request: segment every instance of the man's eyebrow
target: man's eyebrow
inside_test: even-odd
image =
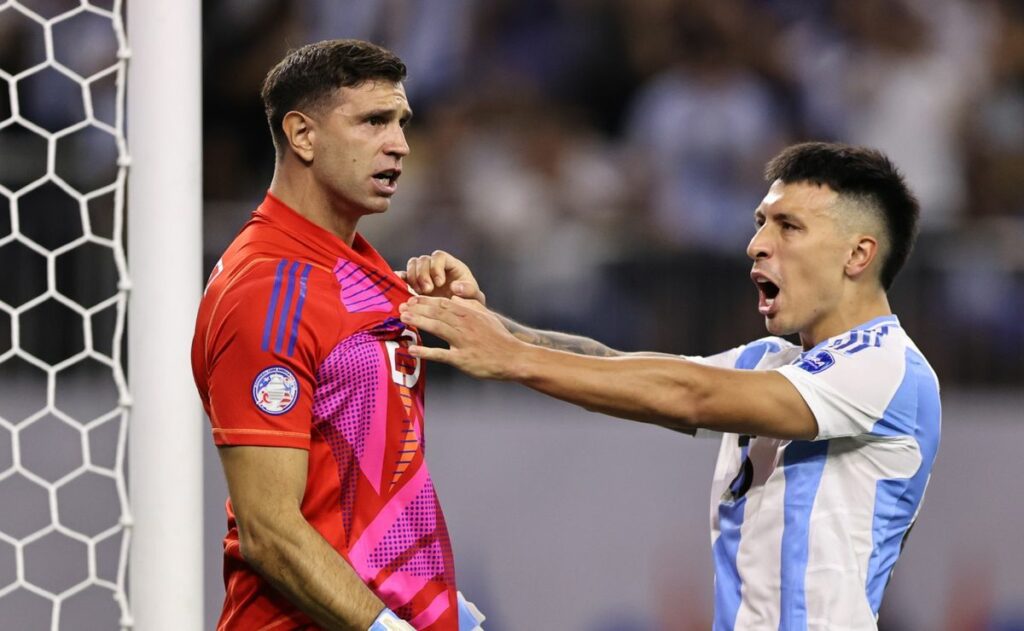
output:
[[[792,214],[784,212],[780,212],[772,216],[773,221],[786,222],[799,222],[800,220]]]
[[[364,112],[362,115],[363,118],[383,117],[390,118],[397,117],[406,121],[410,121],[413,115],[412,110],[395,108],[377,108]]]

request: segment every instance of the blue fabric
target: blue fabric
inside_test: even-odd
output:
[[[715,566],[715,604],[714,631],[732,631],[741,601],[741,593],[742,581],[739,574],[736,559],[741,536],[741,527],[743,522],[746,497],[731,503],[725,502],[720,503],[718,509],[720,534],[713,547],[713,558]]]
[[[912,436],[917,443],[921,453],[921,466],[910,479],[881,480],[877,485],[872,537],[873,549],[868,564],[866,593],[873,612],[877,613],[881,604],[883,593],[923,497],[937,450],[941,431],[941,407],[938,388],[933,375],[924,358],[908,347],[906,355],[907,368],[902,382],[882,417],[872,429],[872,434],[883,436]]]
[[[266,316],[261,349],[265,351],[269,350],[270,344],[270,338],[277,308],[280,292],[283,273],[288,261],[283,259],[277,267],[274,284],[272,290],[271,297]]]
[[[784,471],[786,483],[784,498],[784,521],[782,539],[781,561],[780,630],[786,631],[807,629],[807,617],[805,584],[809,550],[810,517],[826,461],[829,441],[793,441],[786,447],[784,457]]]

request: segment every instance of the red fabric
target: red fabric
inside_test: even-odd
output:
[[[390,608],[409,621],[422,613],[441,594],[447,591],[449,607],[432,623],[421,627],[433,631],[458,630],[454,561],[443,516],[423,456],[423,370],[403,349],[419,336],[399,323],[397,307],[409,297],[408,289],[373,248],[357,233],[352,247],[312,223],[269,194],[214,268],[199,309],[192,349],[193,375],[218,446],[249,445],[307,449],[310,453],[307,485],[301,508],[306,519],[346,560],[359,539],[366,551],[352,565]],[[235,514],[227,500],[228,532],[224,541],[226,598],[218,630],[316,628],[311,621],[253,571],[240,555]],[[409,576],[417,592],[395,592],[396,580],[379,589],[395,573]],[[396,519],[377,519],[375,536],[370,526],[388,504]],[[410,488],[411,483],[424,485],[412,499]]]

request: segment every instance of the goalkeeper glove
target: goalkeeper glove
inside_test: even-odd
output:
[[[414,627],[398,617],[394,612],[386,607],[377,617],[367,631],[415,631]]]

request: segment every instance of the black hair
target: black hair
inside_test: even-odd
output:
[[[276,148],[279,153],[287,143],[282,126],[284,115],[291,110],[313,107],[340,88],[357,86],[367,81],[384,80],[399,84],[406,76],[406,66],[394,53],[372,43],[353,39],[337,39],[313,43],[291,51],[269,71],[262,85],[261,96]]]
[[[827,186],[843,197],[864,201],[876,209],[882,217],[890,249],[881,264],[879,279],[884,289],[888,290],[908,258],[917,235],[919,214],[919,203],[907,185],[904,176],[884,154],[874,149],[837,143],[810,142],[789,146],[767,163],[764,176],[769,183],[779,179],[785,184],[805,182]]]

